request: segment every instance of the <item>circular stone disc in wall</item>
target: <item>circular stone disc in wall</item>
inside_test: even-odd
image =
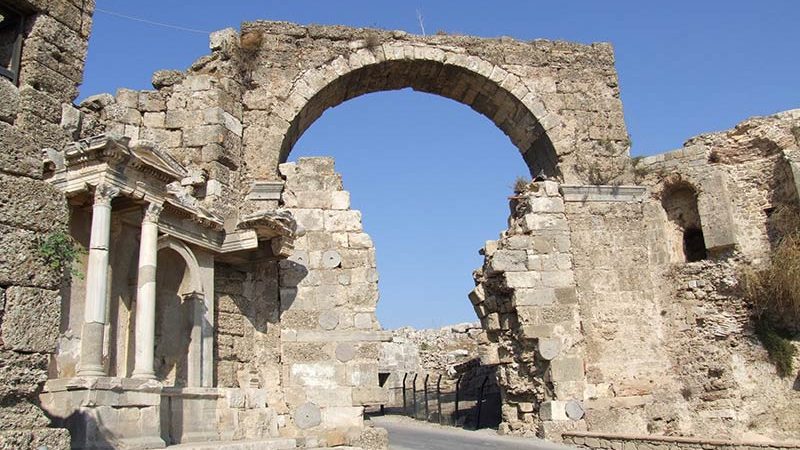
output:
[[[333,330],[339,323],[339,316],[335,311],[331,310],[327,310],[322,312],[318,320],[319,324],[323,329],[328,330]]]
[[[566,415],[572,420],[580,420],[584,415],[584,410],[580,402],[573,400],[568,402],[565,406]]]
[[[340,343],[336,348],[335,354],[337,359],[342,362],[347,362],[351,360],[355,357],[356,352],[356,348],[354,344],[350,343]]]
[[[321,263],[324,269],[332,269],[341,266],[341,256],[337,251],[331,250],[323,253]]]
[[[538,349],[540,356],[544,359],[549,361],[555,358],[559,353],[561,348],[561,344],[560,340],[556,339],[540,339],[538,343]]]
[[[295,411],[293,416],[295,424],[302,429],[307,429],[319,425],[321,421],[321,414],[320,409],[315,403],[308,402],[299,406]]]

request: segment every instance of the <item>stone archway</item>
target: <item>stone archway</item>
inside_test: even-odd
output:
[[[244,177],[254,183],[279,181],[277,166],[286,160],[293,146],[311,124],[327,109],[366,93],[408,88],[445,97],[469,106],[495,123],[519,150],[533,176],[543,172],[568,182],[578,182],[586,177],[582,165],[602,170],[608,166],[626,164],[628,142],[611,48],[608,44],[581,45],[541,41],[523,42],[510,39],[485,39],[462,36],[413,36],[406,33],[380,30],[316,26],[302,27],[284,23],[257,22],[243,24],[239,50],[228,50],[221,36],[217,47],[237,62],[243,87],[242,148],[241,161],[245,168]]]
[[[496,124],[519,150],[533,175],[543,171],[550,177],[559,177],[558,154],[552,142],[564,142],[550,137],[559,135],[560,118],[547,111],[538,94],[527,88],[517,76],[481,58],[438,49],[390,43],[377,49],[363,48],[345,56],[340,56],[327,64],[304,72],[295,83],[284,107],[276,112],[288,125],[280,152],[280,162],[285,162],[293,146],[302,135],[325,110],[367,93],[408,88],[449,98],[470,107]]]

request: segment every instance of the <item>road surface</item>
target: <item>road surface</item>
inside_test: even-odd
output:
[[[491,449],[514,450],[575,450],[570,447],[552,443],[537,439],[506,436],[498,436],[494,430],[487,429],[472,431],[457,428],[440,426],[414,420],[408,417],[394,416],[380,416],[371,418],[373,424],[388,430],[390,450],[482,450]]]

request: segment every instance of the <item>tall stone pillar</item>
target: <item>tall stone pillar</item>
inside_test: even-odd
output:
[[[135,336],[135,358],[133,378],[155,379],[154,364],[156,297],[156,279],[158,244],[158,220],[163,206],[156,204],[150,204],[145,212],[142,224],[138,267]]]
[[[107,309],[108,287],[109,242],[111,215],[111,200],[119,194],[119,189],[106,183],[101,183],[95,188],[86,284],[84,318],[81,340],[81,351],[79,376],[102,376],[106,375],[102,360],[105,322]]]

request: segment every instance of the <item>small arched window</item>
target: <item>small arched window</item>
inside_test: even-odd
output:
[[[707,250],[705,245],[700,217],[697,206],[697,192],[690,184],[683,182],[678,182],[666,188],[662,196],[662,205],[666,213],[669,223],[667,240],[670,250],[670,259],[675,262],[692,262],[707,259]]]
[[[24,23],[24,16],[18,12],[4,4],[0,4],[0,76],[9,79],[14,85],[18,83],[22,46]]]

